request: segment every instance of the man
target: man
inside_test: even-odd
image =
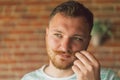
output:
[[[49,58],[49,65],[45,65],[41,68],[37,70],[27,74],[21,79],[24,80],[114,80],[116,79],[114,73],[110,73],[112,72],[108,70],[106,71],[100,68],[100,65],[97,59],[89,52],[87,50],[88,45],[91,38],[90,32],[91,32],[93,24],[93,14],[85,7],[81,4],[76,1],[67,1],[57,6],[53,11],[50,16],[49,26],[46,29],[46,41],[47,51]]]

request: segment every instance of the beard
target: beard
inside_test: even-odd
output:
[[[66,64],[64,60],[61,59],[61,62],[56,60],[57,59],[51,59],[51,63],[57,68],[60,69],[64,69],[62,70],[66,69],[70,69],[72,67],[73,63],[74,62],[72,62],[68,64]]]
[[[74,55],[75,54],[68,51],[68,52],[61,51],[53,50],[47,47],[47,50],[50,61],[56,68],[61,69],[68,69],[72,67],[73,63],[76,58]],[[63,55],[64,56],[65,54],[66,58],[63,58],[63,57],[59,55]],[[66,55],[67,55],[67,56],[66,57]]]

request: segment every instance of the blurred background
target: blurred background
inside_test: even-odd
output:
[[[57,5],[68,0],[0,0],[0,80],[20,80],[23,75],[39,68],[43,65],[48,63],[48,59],[45,47],[45,27],[48,26],[49,15],[52,9]],[[91,10],[94,14],[95,18],[94,24],[94,29],[92,33],[93,37],[90,43],[88,50],[92,52],[99,60],[103,68],[104,67],[113,69],[116,73],[120,75],[120,0],[76,0],[82,3]]]

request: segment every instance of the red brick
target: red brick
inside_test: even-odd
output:
[[[13,7],[6,7],[4,11],[5,14],[9,14],[10,15],[13,11]]]
[[[7,1],[3,0],[5,1],[0,1],[0,5],[3,6],[3,5],[7,6],[20,5],[21,4],[20,1]]]
[[[29,12],[31,12],[32,14],[32,12],[36,13],[40,13],[41,11],[45,11],[46,9],[46,8],[43,4],[41,7],[37,6],[34,6],[33,8],[33,6],[29,8]]]
[[[116,3],[120,3],[120,1],[118,0],[95,0],[95,1],[98,5],[100,3],[105,4],[112,3],[110,4]]]
[[[5,60],[0,60],[0,64],[2,65],[3,64],[15,64],[17,62],[14,60],[9,60],[11,59],[7,60],[9,59]]]
[[[41,28],[43,24],[42,22],[35,22],[33,23],[34,27]]]
[[[35,32],[32,30],[14,30],[9,32],[12,34],[33,34]]]
[[[12,72],[17,71],[18,72],[19,71],[20,72],[26,70],[22,67],[12,67],[11,70]]]
[[[114,20],[112,24],[114,27],[115,29],[115,27],[118,28],[119,28],[120,24],[120,21],[118,20]]]
[[[23,22],[18,22],[17,25],[21,27],[28,27],[28,29],[30,25],[31,27],[31,23],[27,21],[21,21]]]
[[[9,69],[10,68],[3,66],[5,67],[0,67],[0,71],[3,72],[7,72]]]
[[[21,13],[26,13],[28,11],[28,7],[24,6],[17,6],[14,11],[16,14],[16,12],[20,14]]]
[[[5,75],[0,75],[0,78],[4,80],[5,78],[5,80],[7,79],[10,80],[8,79],[12,79],[18,76],[14,75],[15,74],[3,74]]]
[[[7,22],[9,21],[5,22],[1,25],[4,27],[15,27],[16,26],[15,22],[9,22],[11,21]]]
[[[17,16],[7,15],[0,15],[0,19],[4,21],[5,22],[13,20],[16,20],[17,18]]]
[[[112,18],[118,18],[120,15],[119,13],[103,13],[105,14],[101,13],[97,13],[96,12],[95,17],[100,18],[109,18],[107,19]]]
[[[24,1],[24,3],[22,4],[29,5],[46,5],[50,2],[46,1],[40,1],[36,0],[38,1]]]
[[[101,9],[102,12],[112,12],[112,14],[115,10],[114,6],[110,5],[111,6],[105,5],[107,6],[102,6]]]
[[[14,38],[13,38],[4,38],[3,40],[7,42],[14,42],[18,40]]]
[[[118,47],[120,47],[120,42],[119,41],[111,42],[113,41],[109,42],[108,41],[103,45],[106,47],[115,47],[113,48]]]
[[[116,11],[119,12],[120,12],[120,5],[116,6]]]
[[[26,55],[26,53],[24,52],[16,52],[15,51],[14,56],[18,56],[21,57]]]
[[[0,3],[0,79],[3,80],[20,80],[23,75],[29,72],[39,68],[43,65],[48,63],[48,58],[45,47],[46,47],[45,42],[45,27],[47,27],[49,22],[49,15],[52,9],[57,5],[63,2],[64,1],[58,0],[51,1],[49,0],[12,0],[14,1],[6,0],[1,0]],[[119,33],[120,27],[120,9],[119,5],[120,1],[118,0],[80,0],[80,2],[86,5],[94,14],[95,15],[95,19],[108,20],[110,19],[112,28],[111,29],[113,33],[113,36],[106,41],[101,45],[95,47],[94,45],[90,44],[89,49],[90,52],[95,55],[97,59],[101,62],[101,66],[104,67],[108,67],[118,71],[120,66],[119,62],[120,60],[120,50],[120,46],[119,42],[120,38],[120,31]]]
[[[36,21],[39,17],[36,15],[27,14],[25,15],[21,15],[21,19],[25,19],[30,20],[36,19]]]

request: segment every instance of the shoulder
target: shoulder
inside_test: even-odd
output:
[[[35,71],[30,72],[24,75],[22,79],[20,80],[32,80],[36,79],[38,75],[37,72],[39,70],[35,70]]]
[[[100,72],[101,76],[101,80],[119,80],[119,79],[116,74],[112,69],[102,68],[101,69],[101,74]]]
[[[42,68],[36,70],[28,73],[23,76],[21,80],[38,80],[42,78],[41,76],[44,74],[42,74],[42,70],[43,66]]]

